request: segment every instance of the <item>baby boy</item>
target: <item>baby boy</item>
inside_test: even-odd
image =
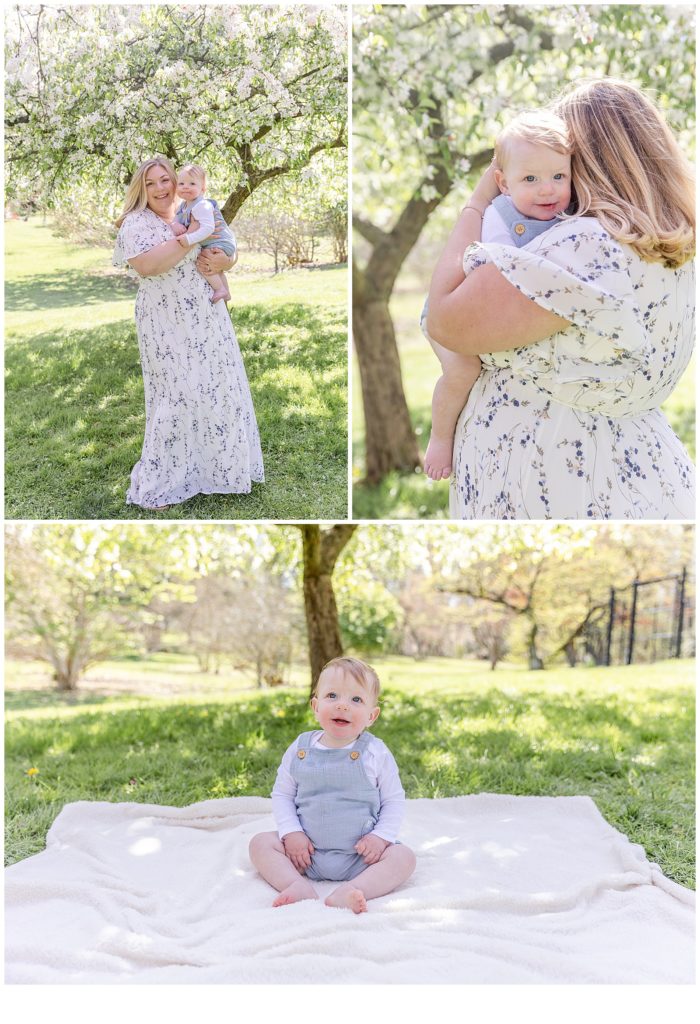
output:
[[[571,151],[565,122],[553,112],[543,110],[522,113],[507,125],[498,136],[494,150],[495,178],[501,194],[485,209],[480,241],[521,247],[554,225],[571,202]],[[481,371],[481,361],[477,355],[469,356],[452,352],[428,338],[441,363],[442,373],[433,392],[431,436],[424,462],[426,474],[435,480],[449,477],[452,469],[452,451],[457,420]]]

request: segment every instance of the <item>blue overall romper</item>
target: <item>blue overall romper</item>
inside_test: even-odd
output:
[[[311,880],[347,881],[361,873],[367,866],[354,847],[361,837],[371,832],[377,823],[380,806],[379,788],[368,779],[362,764],[371,735],[362,732],[351,749],[320,749],[311,746],[312,732],[300,735],[291,774],[298,787],[295,799],[297,813],[302,829],[314,845],[311,866],[306,869],[306,877]]]
[[[546,221],[525,217],[517,210],[509,196],[501,194],[493,200],[492,204],[502,218],[511,236],[514,247],[521,247],[545,231],[560,223],[558,218]]]
[[[215,228],[213,233],[200,244],[201,248],[220,247],[230,258],[237,252],[237,243],[233,233],[224,219],[217,201],[209,199],[214,209]],[[192,216],[192,208],[198,200],[190,202],[182,202],[176,212],[175,219],[189,229]]]

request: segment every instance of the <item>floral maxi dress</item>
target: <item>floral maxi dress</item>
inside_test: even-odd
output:
[[[691,357],[694,337],[694,270],[692,261],[677,269],[642,261],[629,246],[614,241],[596,219],[580,217],[561,222],[521,249],[493,243],[475,243],[467,248],[464,258],[465,275],[489,261],[526,297],[572,322],[568,328],[538,343],[481,356],[483,368],[456,426],[450,503],[451,517],[462,519],[693,519],[694,515],[694,469],[687,452],[658,407],[672,392]]]
[[[177,266],[157,276],[141,277],[130,267],[128,273],[139,281],[135,313],[145,392],[146,424],[141,457],[133,469],[126,502],[148,508],[182,502],[199,493],[248,493],[252,482],[264,481],[262,454],[253,405],[243,362],[225,303],[210,303],[211,288],[194,266],[199,247],[194,245]],[[120,227],[112,262],[116,267],[174,237],[168,225],[149,209],[129,214]]]

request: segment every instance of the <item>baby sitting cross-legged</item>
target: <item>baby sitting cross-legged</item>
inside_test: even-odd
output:
[[[396,841],[404,809],[404,793],[394,758],[384,743],[366,731],[376,720],[381,709],[377,706],[380,684],[374,669],[357,658],[341,657],[328,662],[321,673],[310,704],[321,729],[301,734],[284,753],[272,793],[272,807],[278,832],[258,833],[251,841],[249,851],[254,868],[280,893],[272,904],[276,907],[307,899],[319,899],[312,881],[334,881],[340,883],[324,901],[327,906],[348,908],[357,914],[367,910],[367,900],[385,895],[403,883],[414,871],[416,859],[410,848]]]

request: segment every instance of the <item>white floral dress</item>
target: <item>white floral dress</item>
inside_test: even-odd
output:
[[[525,296],[571,322],[571,326],[539,343],[481,356],[483,370],[471,392],[456,429],[450,503],[451,517],[464,519],[694,519],[694,469],[687,452],[658,407],[670,395],[691,358],[694,338],[694,269],[691,262],[676,270],[642,261],[630,247],[614,241],[596,219],[581,217],[562,222],[521,248],[483,242],[468,246],[464,258],[465,275],[489,261]]]
[[[264,481],[262,454],[250,390],[236,337],[224,302],[210,303],[211,288],[194,266],[199,247],[194,245],[177,266],[163,274],[142,278],[130,267],[127,272],[139,281],[135,313],[145,392],[146,422],[142,456],[133,469],[126,502],[148,508],[182,502],[199,493],[248,493],[252,482]],[[149,209],[127,215],[119,230],[112,263],[117,267],[174,236],[167,224]]]

